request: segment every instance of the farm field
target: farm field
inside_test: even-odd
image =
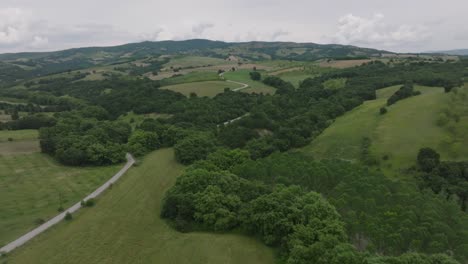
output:
[[[188,96],[192,93],[196,93],[199,96],[204,96],[213,97],[218,94],[223,92],[225,88],[236,89],[234,88],[239,88],[239,84],[232,83],[224,81],[207,81],[203,82],[198,82],[186,83],[162,87],[162,89],[166,89],[181,93]]]
[[[56,215],[60,206],[66,208],[75,203],[92,191],[118,171],[121,166],[73,168],[61,165],[45,154],[38,153],[26,154],[4,155],[0,154],[0,245],[4,245],[22,235],[43,221]]]
[[[38,152],[40,151],[39,147],[38,136],[38,130],[20,130],[14,131],[6,130],[2,130],[0,133],[0,155],[7,155],[22,154]]]
[[[362,141],[364,137],[370,138],[372,142],[370,150],[386,169],[408,167],[414,164],[418,150],[423,147],[430,147],[435,149],[442,155],[442,159],[449,159],[449,154],[442,141],[448,136],[447,131],[436,124],[438,115],[447,104],[449,95],[444,93],[442,88],[437,88],[421,86],[415,86],[415,90],[422,91],[421,95],[402,100],[387,108],[389,113],[383,115],[379,115],[379,109],[386,105],[386,99],[401,86],[393,86],[378,90],[377,95],[378,99],[366,102],[362,105],[340,117],[308,146],[303,149],[303,151],[317,158],[338,158],[353,161],[357,161],[360,157]],[[459,159],[468,158],[466,154],[460,152]],[[389,160],[383,161],[382,156],[387,156]],[[466,128],[467,123],[459,125]],[[464,137],[458,139],[464,142]]]
[[[83,210],[74,216],[72,221],[62,223],[24,246],[13,252],[7,257],[8,263],[176,263],[274,263],[273,251],[254,239],[234,234],[188,233],[180,233],[171,228],[159,216],[164,194],[175,182],[176,178],[183,171],[183,166],[176,163],[172,149],[163,149],[154,152],[145,157],[139,166],[131,169],[125,177],[98,200],[95,207]]]
[[[250,86],[247,88],[242,90],[242,92],[255,93],[273,94],[275,92],[275,88],[269,86],[264,84],[260,81],[254,81],[249,77],[250,70],[236,70],[238,71],[234,71],[226,72],[224,75],[225,79],[243,83],[247,84]],[[266,73],[262,72],[260,73],[264,74]]]
[[[177,76],[161,80],[161,85],[166,86],[178,84],[195,82],[210,81],[215,81],[220,80],[220,77],[219,77],[217,72],[208,72],[204,71],[206,72],[191,72],[184,75]]]

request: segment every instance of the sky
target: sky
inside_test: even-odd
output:
[[[46,51],[89,46],[109,46],[141,41],[178,40],[198,38],[235,42],[256,41],[283,41],[346,44],[402,52],[418,52],[468,48],[468,0],[272,0],[163,0],[81,0],[77,1],[63,0],[0,0],[0,53],[31,51]]]

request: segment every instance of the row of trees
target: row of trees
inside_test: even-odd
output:
[[[389,97],[387,101],[387,105],[389,106],[396,103],[396,102],[413,96],[419,95],[422,93],[418,91],[414,91],[414,87],[412,83],[410,82],[408,82],[404,85],[391,96]]]
[[[429,188],[436,193],[445,195],[449,199],[453,199],[454,195],[459,202],[460,206],[463,211],[467,211],[468,191],[468,162],[463,162],[441,161],[440,158],[440,154],[430,148],[422,148],[419,152],[417,158],[417,162],[421,171],[420,178],[422,182],[422,187]]]

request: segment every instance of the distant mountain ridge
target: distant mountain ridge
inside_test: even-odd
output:
[[[166,41],[133,43],[109,47],[94,47],[76,48],[52,52],[33,52],[0,54],[0,82],[9,83],[30,78],[99,66],[115,65],[149,59],[158,60],[167,55],[190,55],[210,57],[225,59],[234,56],[251,61],[270,60],[275,59],[282,60],[313,61],[321,59],[367,59],[373,57],[380,57],[394,53],[386,51],[345,45],[283,42],[256,42],[232,43],[200,39],[179,41]]]
[[[468,56],[468,49],[454,49],[454,50],[436,51],[430,52],[428,53],[439,54],[455,55],[460,56]]]

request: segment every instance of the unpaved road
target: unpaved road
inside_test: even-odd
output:
[[[228,82],[240,85],[242,86],[237,88],[232,89],[232,91],[239,91],[247,88],[250,86],[247,84],[243,83],[230,80],[226,80],[224,76],[224,72],[223,72],[218,75],[224,80]]]
[[[81,201],[80,201],[48,221],[36,228],[22,236],[16,240],[6,245],[0,249],[0,255],[3,253],[8,253],[27,242],[41,233],[63,220],[67,212],[72,213],[78,211],[81,207]],[[122,177],[125,173],[135,162],[135,161],[131,154],[127,153],[126,156],[127,162],[124,167],[105,183],[82,200],[86,201],[97,197],[107,189],[114,183]]]

